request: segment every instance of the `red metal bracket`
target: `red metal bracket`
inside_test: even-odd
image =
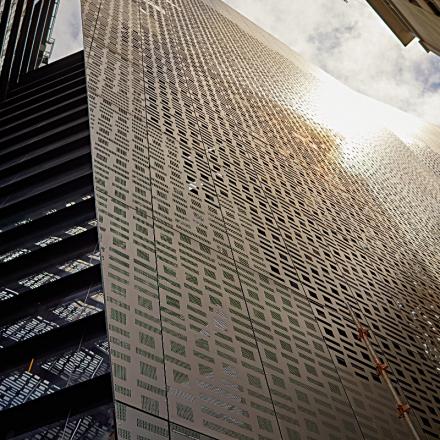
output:
[[[376,365],[377,375],[380,376],[384,373],[383,372],[387,370],[388,369],[388,365],[379,361],[375,363],[377,364]]]
[[[397,406],[398,413],[400,418],[404,417],[405,413],[409,412],[410,408],[411,409],[409,405],[407,404],[401,404]]]
[[[363,328],[361,325],[358,329],[358,334],[357,338],[359,341],[363,341],[363,340],[368,338],[369,336],[369,331],[367,328]]]

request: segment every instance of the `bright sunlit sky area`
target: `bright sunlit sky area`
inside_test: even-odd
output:
[[[355,90],[436,124],[440,126],[440,57],[427,53],[415,40],[405,49],[397,39],[372,9],[365,0],[272,0],[225,0],[228,4],[310,61]],[[52,59],[56,59],[80,49],[82,45],[81,37],[79,0],[60,0],[60,6],[54,31],[56,41]]]

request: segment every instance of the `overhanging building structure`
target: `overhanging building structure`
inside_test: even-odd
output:
[[[21,72],[8,87],[0,109],[1,272],[0,337],[0,437],[20,439],[53,438],[164,440],[200,439],[280,440],[437,439],[440,432],[440,379],[439,178],[440,129],[358,95],[337,82],[218,0],[84,0],[82,4],[84,51],[31,72]],[[367,329],[377,363],[368,350],[360,326]],[[384,368],[401,407],[384,382]]]
[[[427,52],[431,51],[440,56],[440,0],[367,0],[368,2],[397,37],[405,46],[411,42],[414,38],[418,38],[420,44],[424,47]]]

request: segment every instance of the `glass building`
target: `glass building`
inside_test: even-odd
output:
[[[357,94],[312,65],[219,0],[83,0],[82,5],[84,51],[39,68],[10,76],[0,108],[0,438],[22,439],[239,440],[340,440],[437,439],[440,434],[440,286],[439,270],[440,128]]]

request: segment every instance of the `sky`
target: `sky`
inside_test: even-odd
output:
[[[342,82],[355,90],[436,124],[440,126],[440,57],[426,53],[416,40],[404,47],[365,0],[283,0],[224,0],[228,4],[261,27],[282,41],[305,58]],[[60,7],[54,31],[56,41],[53,54],[53,60],[82,48],[79,0],[60,0]]]
[[[83,49],[81,24],[80,5],[80,0],[59,0],[59,7],[55,22],[53,33],[55,40],[54,48],[51,57],[51,61],[54,61],[65,56]]]

